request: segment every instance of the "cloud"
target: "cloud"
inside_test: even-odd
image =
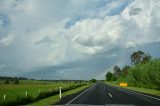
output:
[[[104,19],[96,19],[92,18],[79,21],[73,26],[69,29],[67,31],[68,36],[70,36],[72,42],[76,44],[78,47],[77,51],[78,50],[83,53],[84,52],[93,54],[99,51],[100,51],[105,48],[107,50],[108,50],[114,47],[114,45],[116,42],[120,37],[123,30],[121,26],[121,21],[119,21],[119,17],[110,17],[106,16],[108,17],[104,17]],[[108,45],[112,45],[112,47],[110,46]],[[77,48],[76,46],[75,48]],[[79,49],[80,48],[82,49]]]
[[[102,73],[104,73],[115,64],[122,66],[129,63],[129,55],[133,50],[137,50],[138,46],[142,47],[141,49],[147,45],[160,42],[160,27],[159,23],[160,19],[159,11],[160,7],[160,2],[157,0],[148,0],[150,1],[142,0],[115,0],[111,1],[107,0],[67,0],[18,0],[6,0],[0,2],[0,66],[5,64],[5,68],[0,68],[0,73],[4,75],[8,73],[16,75],[26,75],[23,73],[27,73],[30,75],[34,72],[34,77],[41,78],[41,77],[45,78],[55,76],[55,78],[69,78],[72,74],[76,76],[79,75],[83,79],[88,79],[85,77],[89,76],[89,78],[101,76],[102,78]],[[44,75],[45,70],[50,70]],[[154,47],[160,46],[157,43]],[[155,50],[153,50],[153,55],[158,56],[154,54]],[[83,76],[85,72],[87,76]],[[62,67],[60,69],[56,66]]]
[[[7,46],[11,44],[14,38],[15,37],[11,35],[6,37],[5,37],[0,40],[0,45],[3,46]]]
[[[130,9],[129,13],[130,17],[131,15],[135,15],[142,11],[141,8],[132,8],[134,9]]]
[[[2,39],[4,39],[5,36],[9,35],[8,29],[9,31],[10,29],[10,22],[11,24],[10,19],[7,15],[0,13],[0,39],[4,38]]]
[[[3,70],[1,69],[5,68],[6,65],[2,64],[0,66],[0,70]]]

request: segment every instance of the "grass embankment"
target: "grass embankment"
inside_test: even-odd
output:
[[[160,90],[150,89],[145,88],[135,87],[128,86],[126,87],[121,87],[123,88],[124,88],[135,91],[142,93],[148,94],[151,95],[160,96]],[[120,87],[118,84],[118,82],[114,81],[116,82],[105,82],[105,83],[113,86],[117,86]]]
[[[124,75],[120,75],[120,76],[117,81],[120,82],[127,82],[129,86],[138,87],[153,89],[160,90],[160,60],[152,60],[147,63],[145,64],[139,64],[132,67],[128,69],[128,74]]]
[[[151,89],[144,88],[134,87],[124,87],[124,88],[132,90],[143,93],[148,94],[159,96],[160,96],[160,91],[159,90]]]
[[[56,95],[48,98],[46,98],[41,100],[37,102],[30,104],[28,105],[31,106],[46,106],[57,103],[60,99],[59,98],[59,94]],[[86,86],[79,87],[75,89],[67,91],[62,93],[62,97],[64,97],[78,92],[84,89],[85,89],[91,85],[84,85]]]
[[[9,105],[15,106],[19,104],[25,104],[37,101],[37,100],[52,96],[58,94],[59,92],[58,88],[61,87],[62,87],[62,90],[65,91],[72,89],[74,89],[81,86],[85,85],[85,83],[80,83],[68,82],[66,83],[62,82],[58,82],[40,81],[22,80],[21,80],[19,84],[16,85],[12,84],[0,84],[0,105],[3,106],[11,106]],[[4,93],[5,95],[5,101],[4,98]],[[27,91],[27,95],[26,93]]]
[[[155,92],[159,91],[160,89],[160,60],[156,59],[152,59],[154,60],[150,60],[149,62],[144,64],[140,63],[131,67],[124,71],[123,70],[119,73],[117,78],[116,79],[113,84],[117,85],[122,82],[128,83],[129,89],[135,90],[138,89],[138,91],[146,91],[144,92],[149,91],[150,93],[150,90],[145,90],[144,89],[152,89],[156,90]],[[142,90],[142,89],[139,88],[145,88]],[[155,93],[154,93],[152,94],[157,94]]]

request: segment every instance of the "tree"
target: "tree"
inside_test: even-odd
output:
[[[114,66],[113,68],[115,76],[117,77],[121,74],[120,73],[121,70],[119,66]]]
[[[131,66],[127,66],[127,65],[123,67],[122,72],[123,75],[127,75],[128,74],[128,70],[130,67]]]
[[[115,81],[116,79],[113,73],[109,72],[107,72],[106,76],[106,80],[109,81]]]
[[[131,64],[134,65],[141,63],[147,63],[151,58],[152,57],[148,54],[146,54],[142,51],[140,50],[136,52],[133,52],[131,55]]]
[[[145,54],[145,56],[143,58],[142,63],[144,64],[150,62],[148,61],[152,59],[151,58],[150,54]]]
[[[141,62],[143,57],[145,53],[143,51],[139,50],[140,51],[134,52],[132,53],[131,58],[132,65],[135,65]]]
[[[90,82],[94,83],[98,80],[95,79],[91,79]]]
[[[4,83],[5,84],[9,84],[9,80],[7,78]]]

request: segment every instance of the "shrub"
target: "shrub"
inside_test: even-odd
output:
[[[4,84],[9,84],[9,80],[7,80],[9,79],[5,80]]]
[[[128,73],[129,74],[124,77],[120,76],[119,80],[118,78],[119,83],[120,81],[124,81],[129,82],[127,83],[131,86],[142,87],[147,88],[156,89],[160,90],[160,61],[158,60],[153,60],[145,64],[140,64],[136,65],[133,67],[129,69]]]

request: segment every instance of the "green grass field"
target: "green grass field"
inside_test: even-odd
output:
[[[60,100],[59,95],[59,94],[52,96],[48,98],[46,98],[31,104],[28,105],[30,106],[47,106],[52,105],[56,103]],[[63,93],[62,94],[62,98],[67,96],[78,92],[85,89],[91,85],[84,85],[86,86],[79,87],[75,89],[67,91]]]
[[[79,84],[83,84],[82,83],[66,82],[68,83],[62,82],[49,82],[45,81],[25,80],[21,80],[18,85],[12,84],[3,84],[1,80],[0,87],[0,105],[4,103],[5,102],[5,103],[10,102],[10,103],[18,101],[21,98],[37,98],[38,97],[40,93],[47,92],[54,92],[52,91],[56,92],[56,91],[58,92],[59,87],[62,87],[62,90],[68,89],[74,86],[78,86]],[[6,96],[5,101],[4,99],[4,93]],[[27,93],[27,97],[26,96],[26,91]]]

